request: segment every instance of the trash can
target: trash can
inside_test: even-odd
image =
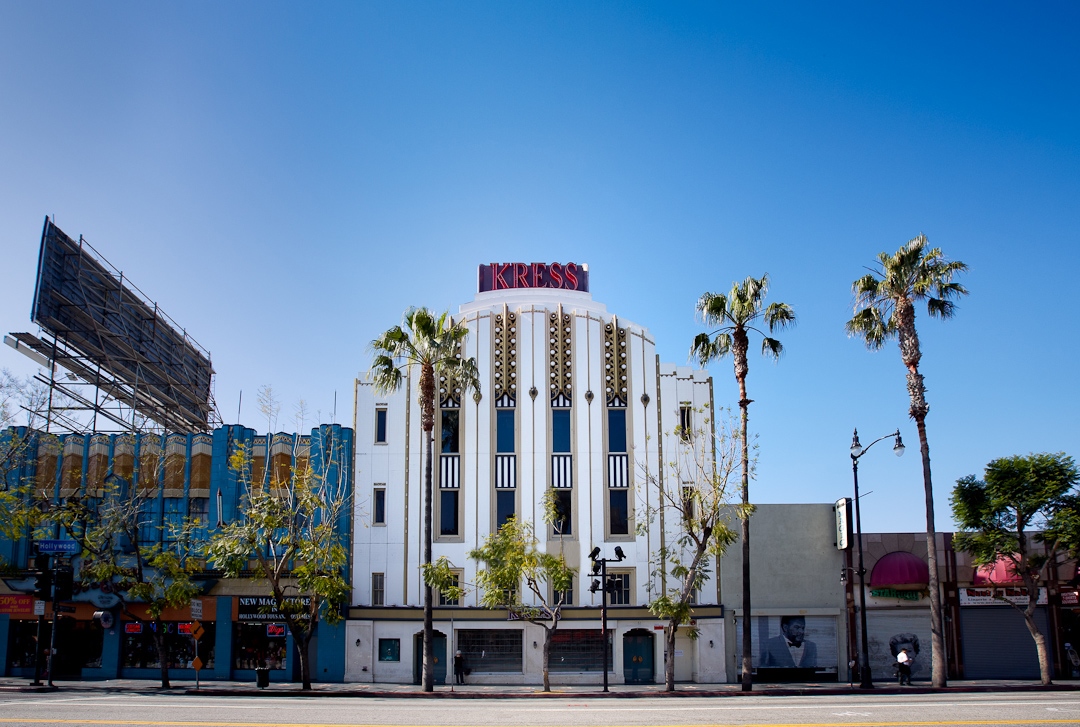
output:
[[[260,689],[266,689],[269,685],[269,667],[260,667],[256,669],[256,686]]]

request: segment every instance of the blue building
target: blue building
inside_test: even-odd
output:
[[[323,425],[306,434],[257,434],[254,430],[235,425],[195,434],[49,434],[24,428],[0,430],[0,486],[26,503],[32,495],[56,502],[100,499],[109,481],[138,489],[142,508],[137,537],[140,545],[169,544],[173,526],[197,517],[203,538],[239,516],[248,481],[266,486],[289,479],[292,472],[310,467],[314,478],[331,485],[351,504],[354,477],[353,430],[336,425]],[[171,677],[194,680],[193,659],[199,656],[202,680],[255,680],[255,667],[269,666],[271,681],[292,681],[300,676],[292,638],[278,614],[266,606],[267,582],[249,578],[225,579],[204,564],[195,577],[202,586],[202,638],[192,639],[192,608],[168,609],[162,616]],[[158,678],[161,667],[149,623],[132,619],[119,608],[120,598],[109,583],[87,583],[79,579],[80,555],[71,559],[75,575],[73,597],[57,622],[54,677],[71,679]],[[3,675],[32,677],[39,625],[42,645],[50,640],[51,603],[43,620],[34,613],[32,569],[36,550],[30,529],[26,527],[0,538],[0,639]],[[344,628],[320,621],[309,653],[313,681],[344,680]],[[242,478],[229,462],[240,446],[250,455],[250,475]],[[346,507],[337,526],[347,550],[352,537],[352,507]],[[70,540],[64,529],[54,523],[46,537],[55,540]],[[129,603],[126,609],[142,617],[146,605]]]

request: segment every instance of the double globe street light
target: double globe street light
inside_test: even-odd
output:
[[[860,589],[861,652],[860,661],[860,688],[867,689],[873,688],[872,674],[869,662],[865,580],[865,572],[863,554],[863,544],[861,524],[859,486],[858,477],[858,460],[875,444],[885,439],[895,438],[893,450],[898,457],[903,455],[905,450],[899,430],[878,438],[865,447],[861,445],[856,427],[854,433],[850,453],[853,468],[855,513],[858,554],[858,570]]]

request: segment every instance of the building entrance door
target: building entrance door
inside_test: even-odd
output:
[[[624,636],[623,650],[624,660],[624,679],[626,684],[649,684],[655,682],[654,665],[654,636],[652,632],[642,629],[634,629],[627,632]]]
[[[447,671],[446,648],[446,635],[436,630],[433,635],[434,667],[434,684],[445,684]],[[422,681],[423,659],[423,632],[414,635],[413,663],[413,683],[419,685]]]

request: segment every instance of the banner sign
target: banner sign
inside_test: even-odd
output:
[[[478,292],[485,292],[515,289],[560,289],[584,292],[589,292],[588,265],[570,262],[564,264],[558,263],[493,263],[478,266]]]
[[[1027,606],[1029,602],[1028,590],[1024,587],[1003,586],[995,588],[960,588],[959,600],[961,606],[975,606],[1002,605],[1006,602],[1019,606]],[[1038,589],[1037,605],[1044,605],[1048,602],[1046,588],[1042,587]]]
[[[33,607],[33,597],[29,595],[0,594],[0,614],[27,613],[31,611]]]
[[[284,620],[283,616],[276,608],[274,598],[262,596],[257,597],[249,596],[240,596],[238,600],[238,621],[254,623],[265,622],[280,622]],[[299,619],[306,620],[310,619],[309,611],[311,603],[310,597],[290,597],[284,600],[290,603],[303,605],[303,612],[297,615]]]
[[[871,596],[879,598],[894,598],[911,601],[919,601],[922,597],[922,591],[897,590],[895,589],[887,588],[885,589],[871,589]]]

